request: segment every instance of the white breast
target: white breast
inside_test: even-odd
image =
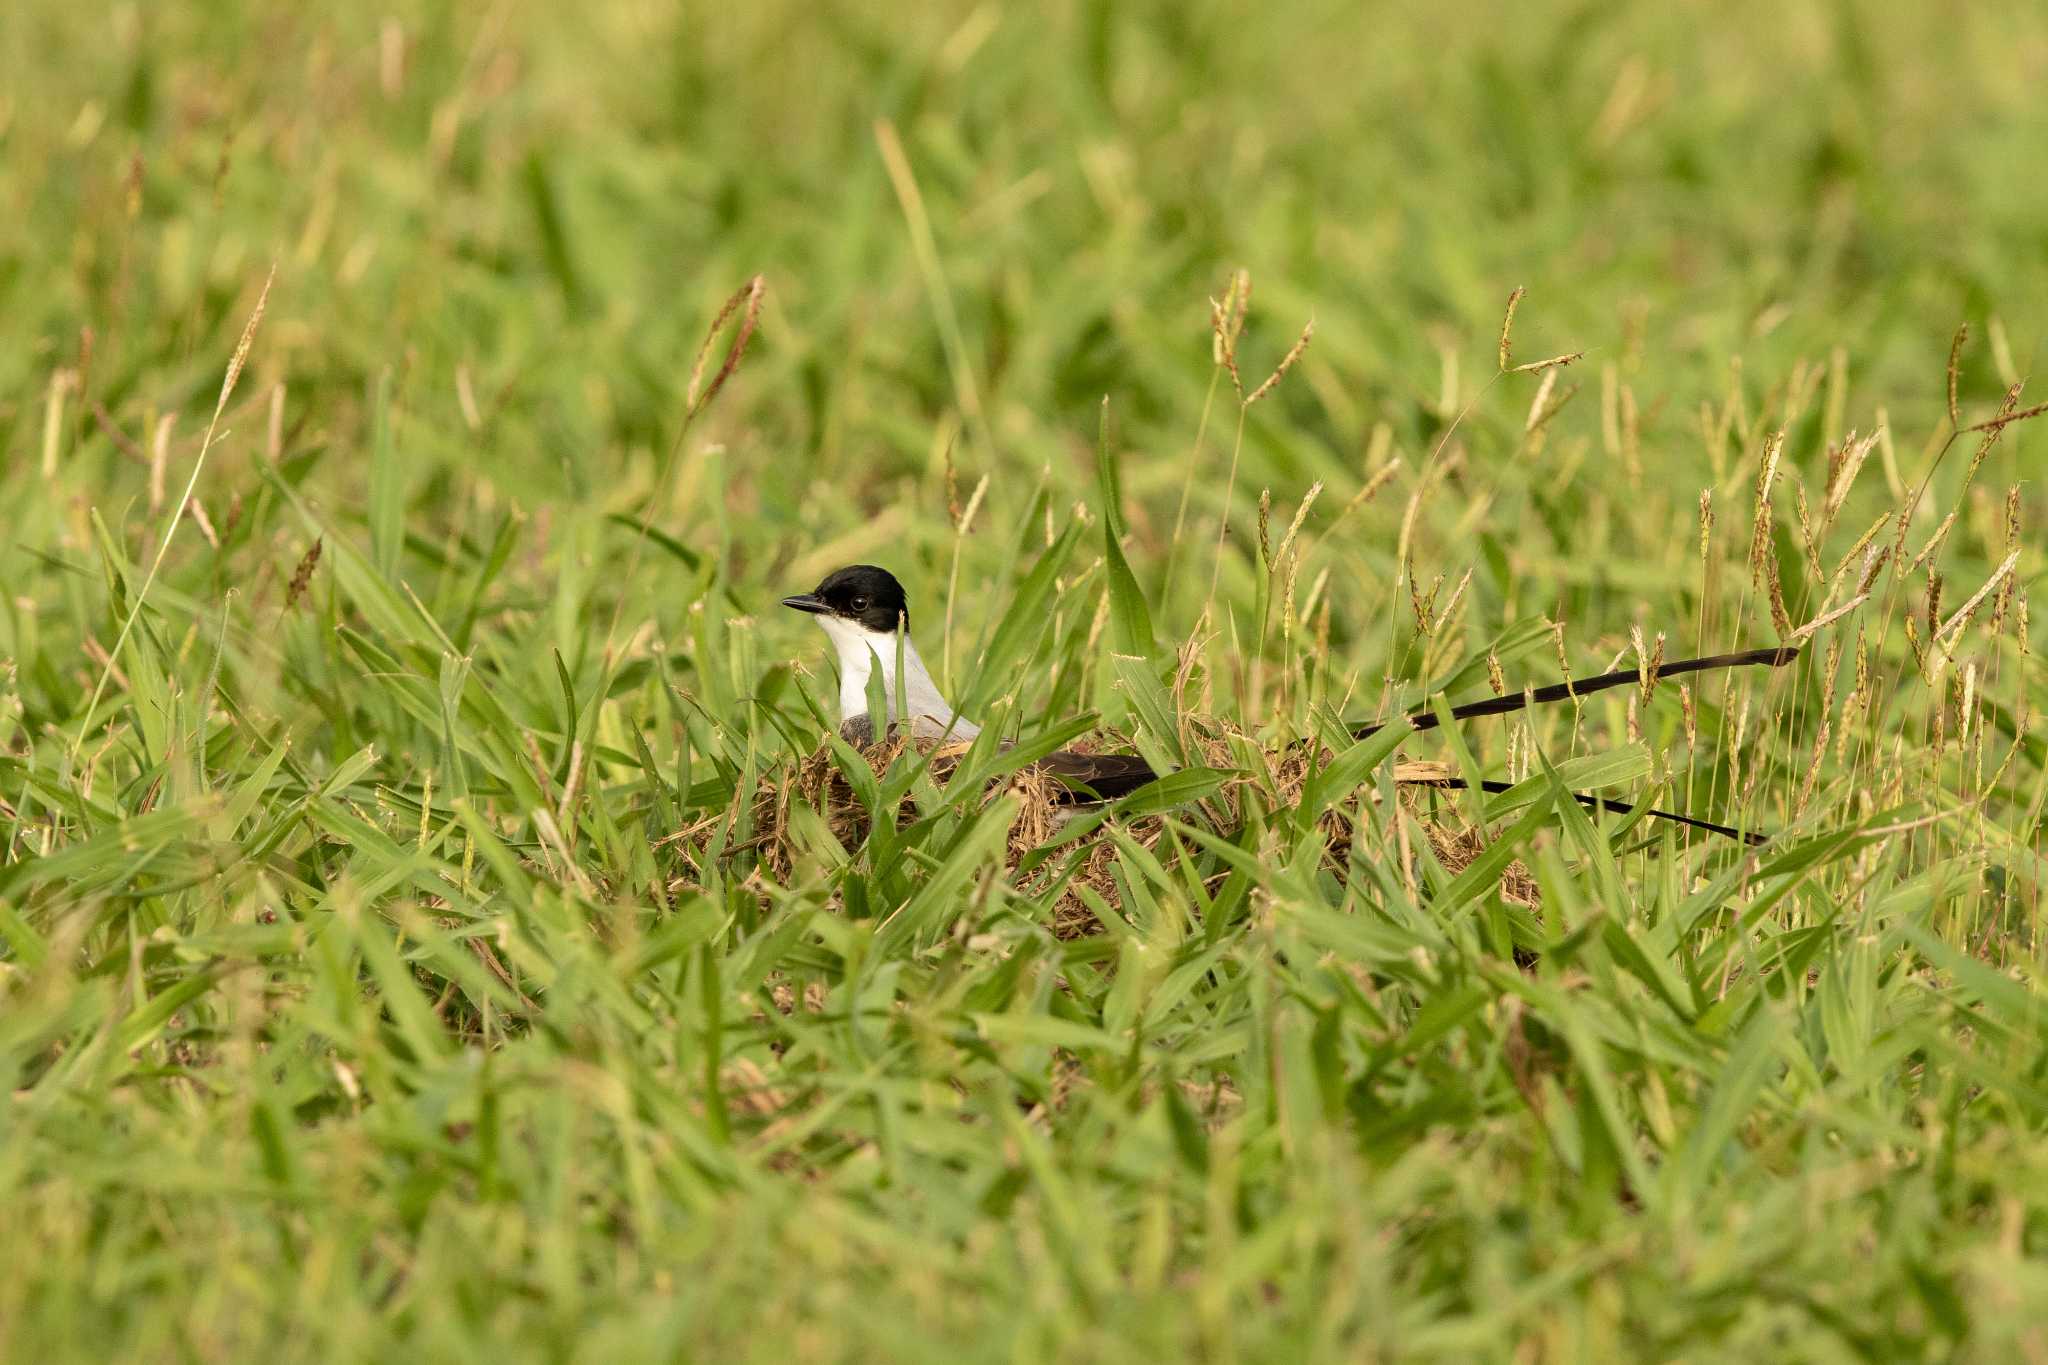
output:
[[[870,632],[853,622],[821,615],[816,618],[835,646],[840,677],[840,723],[868,715],[867,693],[871,677],[879,670],[889,723],[896,724],[899,692],[908,715],[912,735],[969,740],[979,733],[979,726],[956,713],[939,691],[910,639],[887,632]],[[897,674],[899,649],[903,668],[900,689]]]

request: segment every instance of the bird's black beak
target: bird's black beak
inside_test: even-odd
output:
[[[829,610],[823,599],[812,593],[806,593],[784,597],[781,601],[782,606],[810,614],[824,614]]]

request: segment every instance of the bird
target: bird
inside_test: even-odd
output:
[[[859,563],[829,573],[812,591],[782,598],[781,606],[813,615],[835,649],[839,672],[840,734],[851,743],[865,745],[873,739],[868,697],[870,683],[878,674],[889,728],[906,728],[912,738],[970,741],[980,734],[980,724],[960,714],[942,695],[910,637],[908,602],[900,582],[886,568]],[[1084,800],[1114,800],[1156,780],[1158,774],[1137,755],[1088,754],[1063,749],[1043,756],[1035,766],[1061,781],[1064,790]],[[899,702],[908,717],[907,728],[898,712]]]
[[[839,673],[840,735],[861,746],[873,740],[869,688],[879,675],[887,730],[920,739],[968,742],[980,734],[981,726],[947,702],[911,639],[909,603],[901,583],[889,570],[873,564],[854,564],[828,573],[812,591],[782,597],[781,606],[813,616],[834,647]],[[1161,776],[1139,755],[1059,750],[1038,759],[1035,766],[1061,783],[1063,805],[1088,805],[1117,800],[1149,785]],[[1453,707],[1448,713],[1453,720],[1503,714],[1531,705],[1566,700],[1641,681],[1636,670],[1622,670]],[[1781,667],[1800,656],[1798,647],[1788,645],[1665,662],[1658,669],[1660,676],[1751,666]],[[1755,844],[1765,836],[1654,807],[1644,814]],[[1595,809],[1633,810],[1629,803],[1573,792],[1575,800]],[[1441,722],[1433,710],[1407,715],[1406,721],[1417,731],[1434,728]],[[1347,726],[1354,739],[1363,739],[1384,728],[1386,721]],[[1513,784],[1489,780],[1479,784],[1488,793],[1505,792]],[[1461,789],[1464,780],[1446,775],[1431,784]]]

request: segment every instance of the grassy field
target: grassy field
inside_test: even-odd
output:
[[[2047,567],[2034,368],[2048,327],[2048,15],[1865,2],[1470,6],[936,5],[181,5],[13,0],[0,17],[0,1348],[6,1360],[1908,1359],[2048,1360],[2048,996],[2042,987],[2048,679],[2027,646],[2027,598]],[[875,771],[822,745],[836,692],[821,636],[774,602],[859,559],[905,579],[921,649],[967,708],[1026,745],[1088,733],[1182,769],[1164,793],[1049,847],[986,744],[942,787],[914,751]],[[1654,681],[1510,720],[1352,745],[1337,722],[1792,637],[1794,667]],[[1563,800],[1566,783],[1772,833],[1761,849]],[[1394,789],[1395,754],[1527,783],[1499,799]],[[865,841],[806,795],[831,770],[886,821]]]

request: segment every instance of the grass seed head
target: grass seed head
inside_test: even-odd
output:
[[[1509,371],[1511,356],[1511,331],[1516,311],[1526,292],[1525,287],[1517,286],[1511,293],[1507,302],[1498,340],[1498,370],[1503,373]]]
[[[1766,557],[1774,558],[1771,545],[1771,530],[1773,522],[1773,490],[1785,437],[1782,428],[1767,440],[1756,479],[1752,533],[1748,561],[1754,587],[1761,582]]]
[[[1961,430],[1961,424],[1958,398],[1960,358],[1969,334],[1968,324],[1964,323],[1958,326],[1952,338],[1946,373],[1947,411],[1952,430]]]
[[[1765,559],[1765,568],[1769,602],[1774,626],[1781,641],[1793,635],[1794,630],[1784,596],[1777,555],[1769,552]]]
[[[1293,367],[1305,352],[1313,336],[1315,324],[1312,318],[1304,326],[1296,341],[1266,380],[1250,394],[1243,399],[1244,406],[1248,408],[1269,394]]]
[[[2009,487],[2005,507],[2005,533],[2004,546],[2009,558],[2016,555],[2019,549],[2019,537],[2021,517],[2020,484],[2014,484]],[[2017,575],[2008,575],[2001,586],[1993,609],[1991,628],[1993,636],[2002,635],[2017,582]]]
[[[712,402],[743,359],[756,329],[765,292],[765,277],[757,274],[727,299],[708,328],[695,356],[686,390],[686,418],[693,418]],[[714,345],[737,314],[739,320],[720,366],[708,386],[703,386],[703,374]]]
[[[1810,516],[1804,485],[1800,484],[1795,487],[1797,517],[1810,574],[1815,582],[1823,581],[1823,571],[1821,563],[1817,529]]]

